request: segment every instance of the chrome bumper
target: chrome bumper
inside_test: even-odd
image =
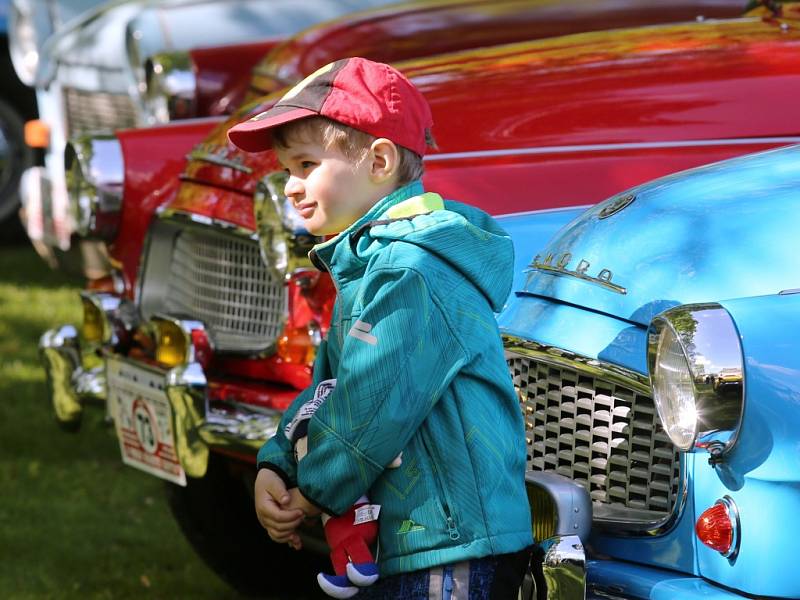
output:
[[[191,477],[202,477],[206,473],[210,448],[222,448],[237,452],[254,455],[266,441],[274,435],[282,415],[279,411],[265,411],[233,403],[218,407],[211,407],[208,400],[208,383],[201,364],[194,362],[164,371],[165,389],[172,411],[176,454],[186,474]],[[135,365],[135,361],[123,359]]]
[[[546,530],[550,522],[549,536],[539,543],[533,554],[529,571],[526,575],[519,596],[519,600],[582,600],[586,599],[587,579],[586,557],[582,540],[587,538],[591,530],[592,508],[591,498],[586,490],[568,478],[549,472],[527,471],[526,483],[531,501],[534,532]],[[539,509],[543,514],[537,516]]]
[[[106,394],[106,382],[103,362],[91,349],[82,349],[75,326],[65,325],[59,328],[47,331],[40,339],[39,346],[40,356],[47,375],[49,397],[58,423],[68,429],[77,429],[80,424],[84,404],[89,401],[105,402]]]

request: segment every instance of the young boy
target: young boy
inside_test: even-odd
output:
[[[420,599],[427,598],[516,598],[533,539],[524,481],[525,455],[523,421],[506,366],[494,315],[511,292],[513,249],[509,236],[483,211],[424,192],[420,179],[432,121],[430,109],[420,92],[394,68],[357,57],[330,63],[297,85],[270,109],[230,129],[229,140],[247,152],[274,148],[289,177],[285,190],[312,235],[338,235],[311,250],[312,263],[332,276],[338,292],[329,334],[319,348],[311,386],[288,408],[278,432],[259,452],[255,495],[258,518],[273,539],[300,548],[296,529],[304,516],[322,513],[340,515],[365,493],[380,509],[378,557],[381,579],[358,594],[358,598]],[[306,456],[297,462],[284,430],[322,381],[336,379],[335,388],[308,420]],[[386,468],[402,453],[401,468]]]

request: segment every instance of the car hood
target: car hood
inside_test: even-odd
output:
[[[549,298],[644,325],[656,314],[672,306],[772,294],[800,287],[800,239],[795,228],[800,207],[800,146],[793,146],[709,165],[662,178],[619,194],[588,210],[557,233],[545,248],[530,257],[530,272],[521,290],[522,294]]]

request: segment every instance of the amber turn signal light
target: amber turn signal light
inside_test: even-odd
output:
[[[316,347],[313,342],[307,327],[298,327],[300,328],[286,327],[284,334],[278,341],[277,348],[277,353],[280,358],[287,363],[296,364],[305,364],[309,365],[313,363],[316,351]]]
[[[702,543],[730,559],[734,557],[738,548],[739,525],[738,520],[738,510],[730,497],[726,496],[704,511],[696,522],[695,531],[698,538]]]
[[[185,363],[188,349],[187,337],[179,326],[172,322],[164,320],[158,320],[154,322],[156,333],[156,361],[165,366],[171,368]]]
[[[50,136],[50,129],[47,123],[41,120],[37,119],[35,120],[27,121],[24,126],[24,138],[27,145],[33,148],[46,148],[49,146]]]
[[[82,298],[83,310],[82,334],[87,343],[99,343],[103,341],[104,337],[104,316],[99,307],[86,298]]]

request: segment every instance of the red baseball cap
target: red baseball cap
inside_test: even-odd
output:
[[[421,155],[425,155],[427,134],[432,126],[432,118],[429,105],[417,88],[395,68],[385,64],[355,57],[336,61],[319,69],[291,89],[271,108],[229,129],[228,138],[237,147],[250,152],[264,151],[271,147],[270,129],[289,122],[313,116],[323,116],[374,136],[386,138]]]

